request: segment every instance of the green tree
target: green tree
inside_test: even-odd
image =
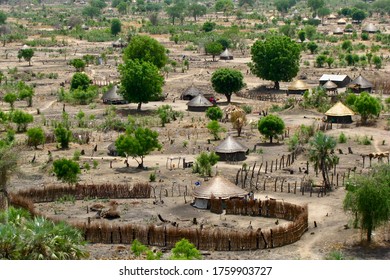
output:
[[[215,28],[216,24],[215,22],[205,21],[207,22],[204,22],[202,26],[202,30],[206,32],[210,32]]]
[[[27,104],[28,107],[32,107],[33,101],[32,99],[35,94],[34,89],[33,87],[26,84],[22,81],[20,82],[19,82],[17,86],[18,88],[18,95],[19,99],[24,100],[26,100]]]
[[[323,66],[326,62],[328,57],[326,55],[322,54],[320,56],[319,54],[316,58],[316,61],[317,67],[322,68]]]
[[[285,128],[285,124],[283,120],[278,116],[270,114],[262,118],[258,121],[258,129],[260,133],[268,138],[270,138],[270,143],[274,142],[273,141],[273,138],[282,133],[284,133],[283,132]]]
[[[290,1],[291,0],[275,0],[274,3],[275,6],[278,11],[283,14],[287,13],[287,11],[291,8]]]
[[[329,177],[328,172],[338,161],[338,156],[331,154],[331,150],[335,148],[337,144],[336,140],[332,137],[327,135],[320,131],[314,135],[312,140],[308,142],[310,147],[309,150],[309,160],[314,163],[316,170],[320,170],[322,174],[324,186],[326,189],[330,189],[331,185]]]
[[[234,4],[232,0],[217,0],[215,3],[215,10],[218,12],[223,12],[224,16],[225,15],[227,21],[227,17],[229,14],[234,8]]]
[[[7,15],[4,11],[0,11],[0,24],[5,24],[5,23],[7,19]]]
[[[77,89],[86,90],[90,86],[91,82],[91,81],[87,74],[83,73],[75,73],[72,77],[70,84],[70,89],[73,90]]]
[[[196,158],[193,168],[194,173],[199,173],[203,176],[211,176],[212,166],[213,166],[218,162],[219,158],[219,156],[214,152],[206,153],[208,152],[201,152]]]
[[[310,42],[307,44],[307,48],[310,50],[311,54],[314,54],[318,48],[318,45],[314,42]]]
[[[238,70],[231,69],[227,68],[220,68],[213,73],[211,78],[211,82],[214,90],[217,92],[225,95],[228,103],[230,103],[232,94],[240,91],[245,85],[243,81],[243,77],[242,73]]]
[[[28,124],[33,122],[33,116],[30,114],[21,110],[15,110],[11,113],[10,118],[10,120],[17,125],[17,132],[23,132],[27,130],[27,128]]]
[[[186,239],[183,238],[175,244],[175,247],[171,249],[172,256],[171,254],[170,260],[198,260],[202,259],[202,257],[198,249],[190,242]]]
[[[161,69],[167,62],[167,58],[166,51],[165,47],[156,40],[148,36],[141,35],[133,36],[128,46],[124,50],[123,59],[125,63],[128,60],[133,60],[137,59],[148,62],[154,64],[157,68]]]
[[[193,17],[195,22],[197,21],[197,17],[202,16],[206,14],[207,7],[203,5],[195,2],[194,2],[190,4],[188,8],[188,13]]]
[[[69,144],[72,138],[72,132],[62,124],[59,124],[57,128],[55,128],[54,133],[56,140],[59,144],[61,149],[65,149],[69,148]]]
[[[223,48],[222,44],[218,42],[214,41],[209,41],[205,46],[205,50],[206,54],[208,54],[212,55],[213,61],[215,61],[215,56],[220,55],[223,49]]]
[[[304,42],[306,38],[306,32],[304,30],[300,30],[298,33],[299,40],[302,42]]]
[[[71,91],[69,94],[70,102],[75,104],[86,105],[90,104],[90,103],[98,97],[98,91],[96,87],[97,86],[91,86],[84,90],[80,87]]]
[[[222,118],[223,114],[223,112],[221,108],[217,107],[211,107],[207,109],[206,112],[205,111],[207,117],[211,120],[220,120]]]
[[[213,135],[215,141],[220,139],[219,134],[220,132],[224,132],[225,130],[219,123],[218,121],[214,120],[212,120],[207,124],[207,128],[212,135]]]
[[[112,19],[111,24],[111,34],[114,34],[112,35],[117,36],[121,31],[122,25],[120,20],[116,18],[114,19]]]
[[[46,143],[45,142],[45,135],[44,130],[40,127],[34,127],[27,130],[28,141],[27,139],[27,141],[28,145],[33,146],[36,150],[38,145]]]
[[[168,15],[172,20],[172,24],[174,25],[175,23],[175,19],[177,18],[181,20],[181,23],[183,23],[185,17],[186,9],[186,2],[183,0],[175,0],[174,3],[166,8],[166,11]]]
[[[79,72],[84,71],[86,64],[86,63],[83,59],[77,58],[73,59],[68,63],[71,65],[75,68],[77,72]]]
[[[101,9],[95,6],[88,5],[82,9],[82,15],[86,17],[90,17],[92,20],[95,17],[99,17],[101,14]]]
[[[31,66],[31,60],[34,55],[34,50],[30,48],[26,48],[28,49],[20,49],[19,52],[20,55],[24,60],[29,62],[29,66]]]
[[[146,103],[152,100],[160,98],[164,81],[164,78],[160,74],[158,69],[155,65],[150,62],[140,60],[128,60],[123,64],[119,65],[119,70],[121,77],[121,93],[126,100],[131,103],[138,103],[137,110],[141,110],[142,103]]]
[[[144,157],[149,154],[156,149],[160,150],[162,147],[158,140],[158,132],[153,131],[148,128],[139,127],[135,129],[132,127],[126,130],[126,133],[119,136],[115,143],[116,148],[119,155],[126,156],[127,160],[129,156],[130,156],[137,161],[139,170],[144,168]]]
[[[285,36],[270,36],[265,41],[257,40],[251,48],[252,60],[251,68],[252,72],[260,78],[273,81],[276,89],[279,89],[279,81],[289,81],[296,76],[299,70],[300,46],[290,38]]]
[[[60,158],[62,159],[55,160],[53,163],[53,171],[56,175],[57,179],[69,184],[70,185],[77,183],[79,179],[79,174],[81,174],[80,166],[77,162],[64,158]]]
[[[372,96],[367,92],[362,92],[356,99],[354,104],[354,108],[359,115],[360,113],[362,124],[366,124],[369,118],[378,117],[380,113],[381,109],[381,103],[379,100]]]
[[[390,215],[390,190],[389,186],[390,176],[390,166],[386,164],[382,164],[374,167],[368,174],[360,175],[356,175],[349,180],[348,181],[346,187],[347,193],[343,202],[345,211],[350,211],[355,217],[354,225],[356,226],[360,225],[362,229],[366,231],[367,241],[370,242],[372,237],[372,231],[379,226],[388,222]]]
[[[317,13],[318,9],[322,8],[323,6],[324,8],[325,2],[324,0],[309,0],[306,2],[308,2],[307,4],[309,8],[311,8],[314,13]]]
[[[162,105],[157,108],[157,113],[160,118],[163,127],[164,127],[166,123],[170,123],[170,122],[175,116],[174,112],[171,106],[169,105]]]
[[[343,42],[341,46],[342,49],[348,52],[352,51],[352,41],[348,40],[347,40],[343,41]]]
[[[126,2],[122,1],[117,5],[116,9],[117,7],[118,12],[122,15],[126,14],[127,12],[128,4]]]
[[[13,93],[9,93],[5,94],[3,98],[4,102],[9,103],[10,105],[11,110],[15,109],[14,108],[14,104],[17,100],[18,98],[17,94]]]
[[[363,10],[358,9],[354,8],[356,9],[353,9],[352,14],[352,19],[358,21],[360,23],[365,19],[367,15],[366,14]]]
[[[382,61],[381,57],[380,57],[376,55],[375,54],[372,58],[372,62],[374,63],[376,69],[378,69],[382,68]]]
[[[7,189],[10,176],[17,168],[18,153],[11,143],[6,143],[9,141],[0,140],[0,210],[3,209],[3,210],[8,208],[8,193]],[[2,251],[0,247],[0,255]],[[1,227],[1,221],[0,224]]]
[[[80,231],[71,227],[64,222],[53,222],[42,217],[32,217],[30,213],[25,209],[9,207],[9,209],[0,213],[0,231],[2,235],[0,239],[0,259],[15,260],[77,260],[86,258],[88,254],[84,247],[85,243],[83,235]]]

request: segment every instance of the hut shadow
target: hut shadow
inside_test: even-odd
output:
[[[276,142],[271,143],[269,142],[263,142],[261,143],[256,143],[255,146],[264,147],[274,147],[283,146],[284,144],[284,142],[278,142],[280,143]]]

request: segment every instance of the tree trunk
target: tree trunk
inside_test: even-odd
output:
[[[0,170],[0,211],[5,210],[8,208],[8,203],[7,186],[7,175],[5,170]]]
[[[372,229],[370,226],[367,230],[367,241],[370,242],[371,242],[372,238],[371,239],[372,233]]]
[[[231,100],[231,98],[232,94],[225,94],[225,95],[227,99],[227,103],[230,104]]]
[[[270,142],[272,145],[273,141],[273,136],[270,136]]]
[[[274,87],[277,91],[278,89],[279,91],[280,87],[279,81],[275,81],[274,83]]]
[[[141,111],[141,107],[142,103],[143,102],[138,103],[137,110],[137,111]]]

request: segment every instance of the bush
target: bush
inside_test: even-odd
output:
[[[27,141],[28,145],[33,146],[34,146],[36,149],[38,145],[46,143],[45,142],[45,134],[42,128],[40,127],[35,127],[27,130],[27,131],[28,140]]]
[[[206,115],[210,120],[215,121],[219,120],[221,119],[223,115],[223,111],[218,107],[211,107],[206,110]]]
[[[338,138],[338,142],[341,143],[346,143],[347,142],[347,138],[345,134],[343,132],[341,133],[340,134]]]
[[[191,260],[198,259],[198,260],[202,259],[202,257],[198,249],[190,242],[186,239],[182,238],[180,241],[176,243],[174,248],[171,250],[172,254],[173,255],[169,258],[172,260]]]
[[[252,109],[253,110],[251,106],[249,105],[242,105],[241,107],[244,111],[247,115],[248,114],[252,113]]]
[[[56,175],[57,179],[58,179],[71,185],[78,182],[78,175],[81,173],[80,168],[78,163],[72,160],[68,160],[68,159],[63,158],[61,159],[55,160],[53,163],[53,171]]]

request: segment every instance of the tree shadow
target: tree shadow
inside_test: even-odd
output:
[[[120,167],[114,168],[115,171],[119,173],[128,174],[135,174],[139,173],[143,171],[147,171],[148,169],[147,167],[143,169],[137,168],[138,167],[128,166],[130,167],[122,166],[124,167]]]
[[[117,108],[116,113],[119,115],[124,116],[128,116],[130,115],[135,117],[140,116],[155,116],[156,112],[156,110],[150,109],[144,109],[140,111],[139,111],[135,108]]]

